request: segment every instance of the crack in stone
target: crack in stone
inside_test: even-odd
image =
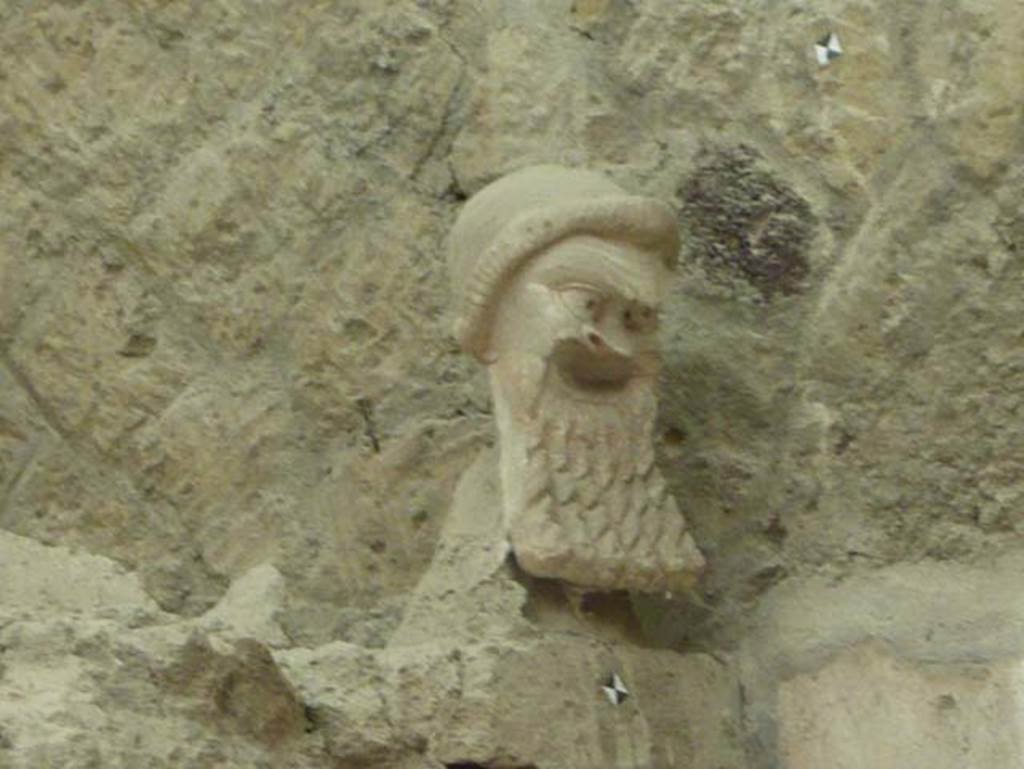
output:
[[[70,441],[73,433],[62,424],[57,414],[38,392],[28,376],[15,364],[7,350],[2,350],[0,354],[0,363],[7,369],[11,376],[27,395],[43,419],[49,429],[59,436]]]
[[[419,176],[425,166],[434,156],[444,137],[450,133],[449,148],[456,140],[462,128],[456,128],[452,131],[452,117],[465,100],[465,88],[468,81],[467,66],[464,59],[456,54],[462,63],[457,80],[447,98],[442,114],[440,124],[430,138],[422,155],[415,161],[413,169],[410,174],[410,178],[414,180]],[[449,46],[454,52],[454,47],[449,42]]]

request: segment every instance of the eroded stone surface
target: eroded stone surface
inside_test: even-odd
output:
[[[737,656],[747,695],[746,719],[751,739],[762,751],[751,767],[771,767],[784,754],[787,766],[812,766],[825,753],[843,767],[920,765],[909,747],[920,746],[919,757],[940,766],[1013,766],[1019,763],[1019,667],[1024,654],[1024,599],[1018,587],[1024,561],[1019,552],[1006,552],[972,565],[934,562],[895,565],[838,582],[820,577],[782,585],[765,597]],[[961,704],[952,708],[946,694]]]
[[[315,766],[322,751],[317,738],[308,738],[303,705],[277,667],[259,632],[259,614],[277,609],[264,590],[250,589],[261,581],[258,573],[239,581],[209,616],[192,622],[162,612],[140,588],[140,580],[105,558],[47,546],[0,531],[0,651],[0,765],[17,769],[54,765],[183,766]],[[225,628],[226,616],[235,620]]]
[[[0,531],[0,584],[4,585],[2,607],[4,613],[28,618],[38,614],[81,613],[136,623],[154,620],[161,615],[158,605],[143,590],[137,575],[127,572],[109,559],[85,553],[73,554],[66,548],[45,546],[31,539]]]
[[[408,601],[404,617],[386,650],[373,654],[345,644],[332,647],[332,668],[358,667],[364,683],[350,691],[323,684],[323,665],[314,662],[318,652],[278,655],[288,669],[326,695],[336,709],[347,700],[365,701],[370,688],[383,693],[380,708],[390,712],[391,744],[422,745],[422,750],[446,764],[473,763],[485,766],[577,767],[582,765],[614,768],[685,765],[709,768],[741,761],[739,683],[729,662],[707,655],[646,648],[630,612],[595,611],[593,603],[572,605],[557,599],[562,588],[572,597],[575,589],[555,580],[532,580],[515,567],[501,523],[503,513],[495,452],[484,452],[461,479],[433,562]],[[602,687],[613,672],[625,681],[630,694],[619,706],[609,702]],[[352,727],[343,720],[332,728],[343,736]]]
[[[816,673],[801,675],[784,684],[780,693],[779,711],[781,764],[789,769],[811,769],[827,763],[840,769],[880,768],[1011,769],[1024,763],[1024,704],[1020,695],[1024,669],[1021,660],[992,664],[965,662],[960,664],[910,663],[897,659],[880,646],[864,646],[845,651]]]

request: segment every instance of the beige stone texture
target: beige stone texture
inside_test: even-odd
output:
[[[125,618],[129,621],[154,620],[161,615],[158,605],[143,591],[136,574],[129,573],[109,559],[84,553],[74,554],[64,547],[47,547],[34,540],[0,531],[0,582],[4,587],[3,611],[29,617],[38,612],[79,612]]]
[[[752,740],[768,749],[768,757],[753,766],[811,767],[821,765],[823,755],[839,767],[979,767],[1007,769],[1021,765],[1024,728],[1020,696],[1021,663],[1024,658],[1024,596],[1019,589],[1024,562],[1019,552],[991,558],[973,565],[934,561],[890,566],[838,581],[820,578],[782,585],[762,602],[736,656],[747,696],[745,716]]]
[[[827,767],[907,759],[906,745],[890,740],[888,755],[799,702],[835,703],[884,730],[863,702],[875,694],[923,740],[935,766],[1020,760],[988,714],[1024,654],[1020,599],[1024,485],[1024,6],[1017,0],[742,2],[735,0],[341,0],[297,2],[0,2],[0,576],[0,767],[405,767],[563,765],[581,756],[667,767],[776,769],[829,752]],[[451,336],[454,310],[445,261],[448,234],[465,201],[498,177],[537,163],[586,168],[635,195],[662,201],[678,214],[680,256],[662,303],[654,460],[708,565],[693,589],[664,594],[581,593],[514,570],[486,531],[441,541],[458,480],[496,437],[487,378]],[[563,682],[575,721],[532,730],[511,696],[548,716],[555,705],[536,694],[546,675]],[[472,701],[461,703],[445,644],[475,660]],[[614,664],[636,696],[615,710],[594,687]],[[460,716],[450,732],[434,728],[435,686]],[[845,54],[822,68],[812,46],[832,29]],[[867,672],[856,691],[841,692],[859,664]],[[487,579],[460,583],[460,560]],[[334,660],[318,680],[315,659]]]
[[[246,612],[231,595],[261,579],[259,574],[246,576],[209,614],[194,621],[165,613],[141,590],[139,578],[103,557],[46,546],[0,531],[0,574],[3,586],[0,621],[0,766],[21,769],[55,766],[148,766],[161,767],[230,765],[311,767],[323,760],[323,747],[316,737],[308,738],[304,707],[272,659],[268,646],[281,632],[266,638],[253,629],[261,614],[281,606],[265,606]],[[224,617],[237,618],[232,628],[223,628]]]
[[[908,664],[893,657],[883,649],[869,646],[845,650],[818,672],[799,676],[781,686],[779,710],[781,728],[780,743],[783,766],[804,769],[828,765],[843,769],[926,769],[986,769],[1019,766],[1024,762],[1024,704],[1021,693],[1023,669],[1021,659],[1001,664]]]
[[[283,650],[274,654],[288,678],[294,680],[324,739],[328,754],[343,761],[372,761],[401,767],[404,754],[420,755],[427,765],[572,768],[582,766],[637,769],[654,766],[683,766],[710,769],[743,760],[735,729],[740,713],[740,687],[728,663],[709,655],[638,647],[630,640],[627,626],[606,612],[587,614],[550,606],[551,618],[540,619],[530,602],[531,584],[507,559],[508,545],[501,528],[502,510],[494,455],[485,454],[471,467],[460,484],[433,563],[408,602],[403,619],[385,650],[338,642],[312,649]],[[630,694],[622,704],[613,705],[601,688],[614,671],[625,681]]]
[[[580,766],[631,767],[690,766],[708,769],[743,759],[733,731],[738,705],[738,687],[725,666],[705,655],[689,655],[681,660],[675,653],[609,648],[598,642],[567,636],[560,639],[538,639],[459,645],[436,643],[376,651],[337,642],[316,649],[281,652],[276,658],[297,687],[324,739],[328,755],[337,760],[389,766],[549,766],[559,769]],[[600,688],[610,666],[620,669],[631,695],[622,705],[612,706]],[[411,753],[422,763],[403,763]]]

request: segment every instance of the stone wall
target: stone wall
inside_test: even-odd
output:
[[[665,767],[1010,769],[1024,765],[1024,408],[1024,7],[1016,0],[748,2],[737,0],[343,0],[325,2],[0,2],[0,766]],[[535,161],[587,166],[677,207],[684,249],[664,315],[659,460],[711,566],[697,592],[668,599],[614,596],[578,605],[515,573],[480,572],[476,613],[434,605],[437,582],[466,576],[443,566],[456,481],[494,437],[485,379],[452,341],[443,241],[461,201],[499,175]],[[596,672],[618,668],[635,692],[627,707],[607,711]],[[832,30],[845,53],[821,67],[812,48]],[[530,681],[558,674],[565,700],[554,708]]]

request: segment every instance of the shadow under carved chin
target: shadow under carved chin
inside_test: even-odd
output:
[[[682,651],[687,642],[676,634],[666,633],[659,620],[666,615],[693,614],[685,596],[678,596],[673,599],[635,594],[625,590],[594,591],[574,586],[560,580],[534,577],[521,569],[513,553],[509,553],[507,565],[513,578],[527,590],[527,598],[522,608],[522,616],[537,628],[550,632],[582,633],[604,641],[633,644],[644,648]]]

